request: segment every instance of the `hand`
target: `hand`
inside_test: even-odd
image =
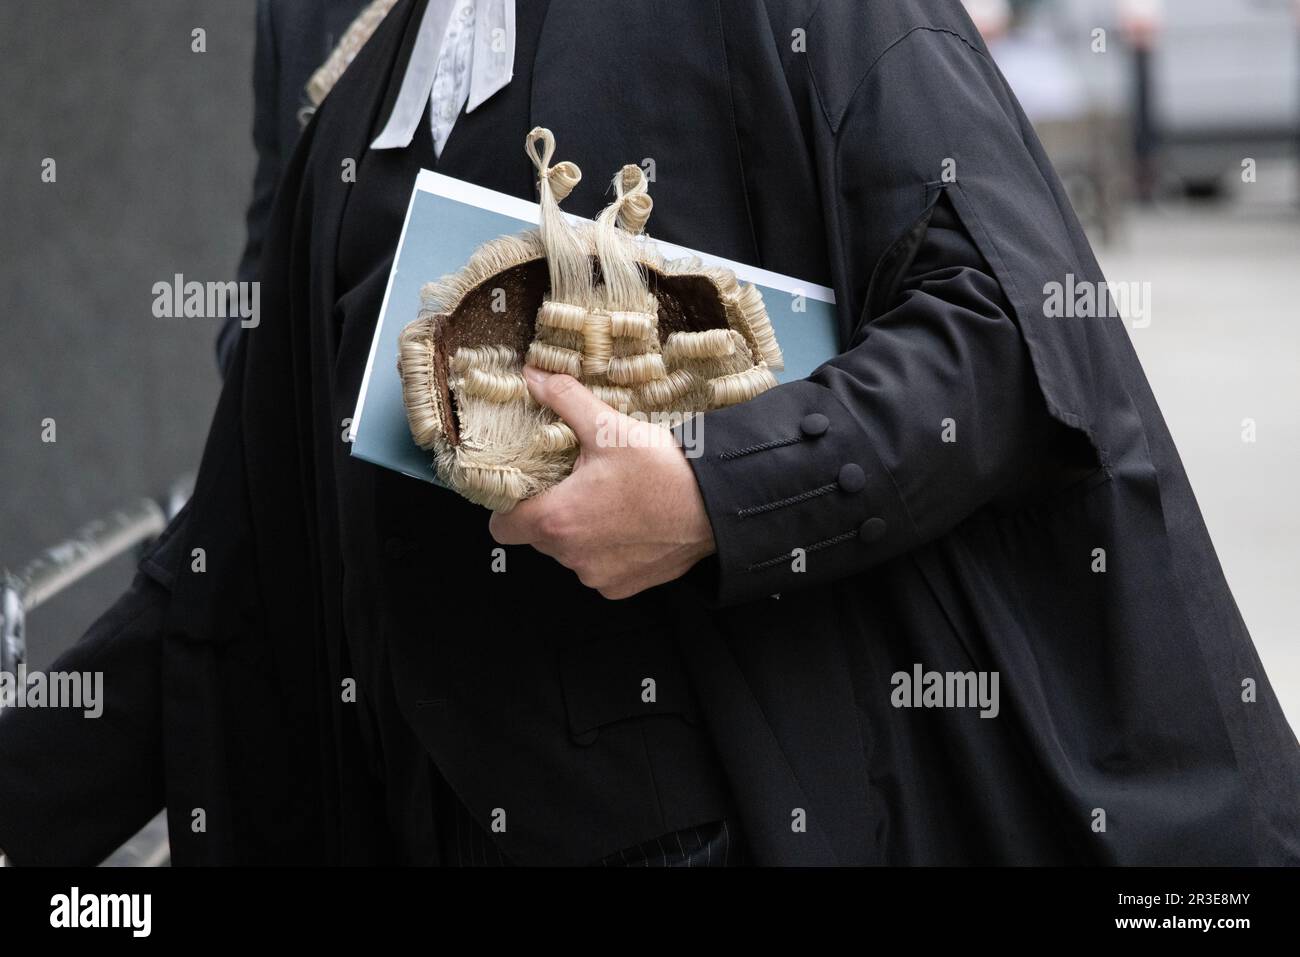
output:
[[[581,582],[609,599],[622,599],[677,578],[715,550],[713,534],[692,469],[668,429],[621,414],[602,402],[573,377],[525,367],[524,374],[534,399],[554,410],[573,430],[581,447],[572,475],[542,494],[521,503],[508,513],[493,512],[488,529],[496,541],[503,545],[528,544],[575,572]]]

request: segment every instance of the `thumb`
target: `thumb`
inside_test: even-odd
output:
[[[600,431],[615,427],[618,412],[599,399],[571,375],[551,373],[526,365],[522,372],[532,395],[537,402],[552,409],[574,432],[581,445],[592,451],[599,445],[598,438]]]

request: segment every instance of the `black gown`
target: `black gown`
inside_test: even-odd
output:
[[[521,0],[514,81],[455,127],[439,164],[444,172],[524,198],[534,194],[522,136],[542,124],[588,176],[564,205],[585,216],[602,207],[606,178],[626,162],[654,161],[652,236],[835,287],[843,352],[807,378],[705,417],[704,455],[693,461],[719,550],[683,579],[623,602],[606,602],[531,549],[508,549],[509,573],[492,575],[485,512],[442,491],[352,459],[340,434],[352,412],[413,173],[414,153],[367,151],[413,40],[423,0],[401,0],[317,113],[285,174],[263,257],[262,324],[243,339],[222,395],[190,507],[149,564],[171,589],[159,633],[162,743],[174,852],[180,862],[428,860],[437,855],[427,754],[481,827],[503,808],[510,823],[493,844],[517,863],[588,863],[658,835],[732,818],[757,864],[1300,863],[1300,754],[1225,582],[1176,451],[1120,319],[1046,317],[1042,292],[1050,282],[1101,282],[1102,275],[1039,143],[957,2]],[[1000,711],[896,707],[894,676],[914,669],[999,675]],[[662,679],[655,713],[640,712],[626,690],[647,672]],[[206,548],[207,573],[189,572],[192,548]],[[345,159],[357,160],[356,184],[340,181]],[[350,677],[363,707],[339,701]],[[794,547],[807,550],[806,568],[783,560]],[[196,807],[208,812],[206,832],[189,826]]]

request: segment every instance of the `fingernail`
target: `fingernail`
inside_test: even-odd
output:
[[[536,368],[526,364],[523,368],[523,374],[526,380],[532,384],[539,385],[543,383],[550,377],[551,373]]]

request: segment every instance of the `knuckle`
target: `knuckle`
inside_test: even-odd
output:
[[[510,534],[510,526],[508,518],[503,514],[494,512],[490,517],[488,525],[489,533],[493,539],[499,544],[505,544],[504,538]]]
[[[550,508],[541,514],[537,521],[537,531],[543,539],[553,542],[562,542],[567,539],[569,526],[567,514],[559,508]]]

